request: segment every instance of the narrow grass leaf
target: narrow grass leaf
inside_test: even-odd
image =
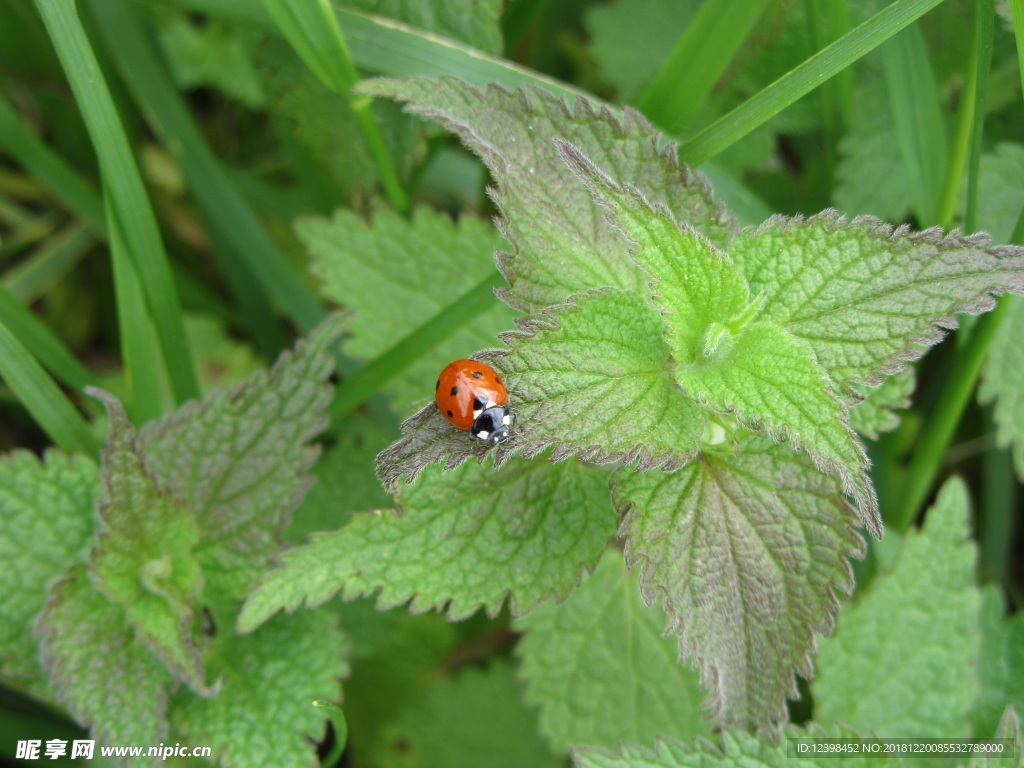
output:
[[[23,166],[27,171],[84,220],[94,233],[102,235],[105,225],[103,208],[98,194],[84,183],[77,173],[63,158],[40,141],[8,103],[0,94],[0,142],[15,160]]]
[[[37,360],[50,371],[52,375],[72,390],[81,391],[84,387],[96,382],[96,376],[78,360],[57,335],[18,300],[4,286],[0,284],[0,323],[4,324],[12,336],[27,350],[31,350]]]
[[[679,152],[684,161],[695,166],[699,166],[739,140],[809,92],[868,53],[937,5],[942,0],[906,0],[894,2],[854,29],[822,50],[680,146]]]
[[[22,345],[4,320],[0,318],[0,375],[36,422],[57,446],[68,452],[79,452],[94,456],[98,453],[100,441],[77,409],[43,369],[33,355]]]
[[[110,204],[123,230],[124,239],[150,309],[163,359],[163,366],[178,403],[196,395],[198,387],[185,333],[180,304],[168,261],[152,210],[128,140],[102,73],[77,14],[77,6],[58,0],[35,0],[75,95],[97,154]]]
[[[903,161],[901,166],[909,180],[919,221],[925,224],[942,223],[937,220],[938,195],[945,169],[947,154],[945,123],[940,107],[939,94],[920,28],[914,23],[882,45],[885,80],[897,138]]]
[[[171,82],[135,9],[120,0],[101,0],[90,5],[112,56],[143,113],[150,119],[166,145],[177,157],[207,224],[218,241],[229,247],[217,251],[228,274],[235,270],[245,270],[258,284],[262,295],[243,294],[239,298],[252,311],[270,314],[268,296],[303,330],[308,331],[323,318],[323,311],[301,279],[287,263],[204,140],[180,95]]]
[[[680,134],[704,103],[714,86],[761,17],[770,0],[714,0],[703,3],[670,54],[643,93],[636,105],[652,122],[676,134]]]

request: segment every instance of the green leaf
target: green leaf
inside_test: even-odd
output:
[[[323,322],[292,352],[285,352],[270,371],[259,371],[240,387],[219,391],[200,401],[193,401],[161,421],[148,424],[138,434],[143,456],[157,480],[194,514],[201,535],[195,549],[206,583],[203,599],[214,600],[245,595],[276,556],[282,531],[311,483],[308,471],[319,451],[310,440],[326,426],[325,410],[332,394],[327,379],[333,371],[332,345],[342,329],[343,317],[335,314]]]
[[[730,454],[708,454],[671,474],[620,470],[613,483],[613,501],[624,518],[620,534],[626,538],[626,563],[640,566],[643,595],[650,605],[662,592],[673,630],[679,632],[680,651],[700,666],[703,686],[712,686],[712,706],[723,727],[771,727],[786,720],[785,698],[796,696],[795,674],[811,678],[815,633],[829,633],[839,605],[833,591],[851,591],[854,577],[847,558],[863,555],[864,545],[854,528],[855,517],[834,478],[819,473],[806,456],[769,441],[749,439]]]
[[[583,16],[590,43],[589,51],[603,80],[617,88],[620,102],[634,102],[668,56],[700,5],[694,0],[615,0],[615,2],[589,6]]]
[[[645,279],[628,258],[626,245],[564,164],[552,140],[559,138],[569,141],[615,178],[628,178],[650,198],[663,203],[679,221],[690,224],[719,246],[728,243],[735,230],[735,222],[713,199],[705,177],[679,165],[673,148],[657,151],[657,136],[648,122],[638,114],[628,109],[621,120],[605,107],[599,112],[580,96],[571,111],[561,99],[538,88],[512,93],[493,85],[484,92],[451,77],[436,82],[415,77],[404,81],[380,80],[359,84],[359,92],[403,100],[409,111],[441,123],[459,135],[488,165],[497,184],[495,198],[502,211],[501,229],[516,248],[514,255],[501,254],[499,265],[510,286],[503,296],[511,305],[530,312],[563,302],[569,295],[607,286],[643,293]]]
[[[32,634],[33,626],[46,601],[47,593],[52,583],[65,574],[71,564],[87,562],[95,525],[94,507],[98,495],[97,468],[87,457],[70,456],[54,451],[47,452],[42,462],[30,452],[18,451],[0,458],[0,593],[5,597],[0,603],[0,673],[7,681],[41,696],[45,682],[45,675],[39,663],[37,643]]]
[[[313,536],[310,545],[284,553],[282,566],[269,574],[245,604],[239,622],[239,631],[250,631],[279,609],[294,610],[303,602],[316,607],[341,589],[347,598],[379,591],[378,605],[385,608],[409,601],[412,612],[445,608],[450,619],[464,618],[483,606],[489,615],[496,615],[507,597],[513,614],[521,614],[549,596],[562,598],[578,583],[581,570],[592,568],[614,532],[615,520],[608,507],[605,474],[570,461],[555,466],[539,461],[512,463],[498,470],[470,463],[450,472],[433,471],[397,497],[405,515],[383,512],[355,516],[342,530]]]
[[[558,752],[579,744],[613,747],[622,741],[652,742],[657,734],[689,738],[694,735],[710,736],[712,724],[700,708],[703,696],[696,673],[678,663],[678,645],[665,635],[665,615],[643,604],[635,575],[629,574],[615,551],[606,554],[592,575],[561,604],[545,603],[517,622],[517,628],[525,633],[516,650],[522,661],[521,677],[527,682],[526,703],[540,707],[540,729]]]
[[[911,395],[915,387],[915,368],[909,367],[897,374],[884,377],[880,385],[872,386],[854,383],[850,387],[864,399],[849,410],[850,426],[858,433],[872,439],[878,439],[880,434],[894,429],[900,424],[900,418],[894,411],[909,408]]]
[[[495,451],[499,464],[516,450],[531,458],[553,445],[555,461],[575,454],[599,463],[639,460],[640,468],[679,467],[695,453],[706,419],[702,409],[678,390],[670,376],[670,354],[662,336],[663,323],[659,312],[637,295],[608,288],[578,297],[573,302],[545,311],[541,319],[519,323],[524,330],[501,335],[513,349],[486,357],[509,386],[510,407],[518,416],[518,426],[510,439]],[[454,429],[431,403],[403,424],[404,438],[382,453],[378,460],[378,472],[386,487],[393,490],[402,476],[412,479],[428,464],[446,459],[448,469],[474,457],[482,458],[491,446]]]
[[[945,483],[934,506],[928,512],[923,530],[909,533],[892,567],[876,575],[863,599],[841,612],[834,637],[823,642],[817,661],[818,675],[811,684],[815,702],[815,720],[826,724],[841,721],[862,732],[891,737],[956,737],[968,735],[967,714],[978,691],[977,673],[981,636],[978,620],[981,599],[973,575],[977,549],[969,538],[967,489],[958,478]]]
[[[321,611],[273,620],[253,634],[238,638],[228,626],[217,635],[212,673],[223,681],[218,694],[203,698],[183,688],[171,701],[171,721],[186,741],[211,746],[220,766],[244,767],[268,765],[319,767],[314,742],[323,738],[327,714],[311,704],[317,699],[340,701],[339,678],[346,674],[345,642],[332,613]]]
[[[346,523],[352,513],[391,507],[392,501],[375,476],[375,456],[387,446],[393,432],[361,414],[344,421],[332,435],[337,441],[323,452],[313,469],[316,481],[295,513],[287,531],[288,540],[295,543],[304,543],[309,535],[315,531],[334,530]]]
[[[988,587],[982,593],[981,616],[981,646],[977,673],[981,684],[979,695],[969,713],[975,736],[986,737],[996,732],[1006,707],[1011,706],[1017,711],[1024,711],[1024,617],[1020,613],[1005,616],[1003,600],[999,590],[994,587]]]
[[[110,215],[120,227],[153,320],[166,372],[179,402],[195,394],[197,387],[183,327],[180,303],[156,221],[127,137],[100,67],[78,15],[77,7],[57,0],[35,0],[75,96],[96,151],[110,205]]]
[[[863,449],[847,424],[846,409],[833,392],[828,377],[806,345],[775,326],[763,323],[747,324],[758,305],[750,306],[746,282],[730,260],[691,229],[678,227],[664,207],[651,207],[635,187],[618,185],[572,146],[558,140],[558,146],[570,168],[587,184],[597,200],[609,208],[627,238],[635,244],[633,256],[651,276],[654,300],[666,321],[665,335],[673,354],[675,378],[684,392],[722,413],[732,412],[744,425],[765,429],[773,437],[807,449],[822,469],[840,472],[846,491],[856,496],[868,527],[880,537],[882,527]]]
[[[167,688],[174,682],[162,663],[138,640],[122,609],[110,602],[94,588],[84,565],[75,565],[67,577],[53,587],[48,604],[38,624],[43,662],[51,674],[51,681],[59,690],[58,699],[83,727],[90,728],[92,736],[101,744],[158,744],[166,737]]]
[[[399,712],[395,722],[386,727],[373,754],[373,764],[401,768],[434,768],[438,766],[487,766],[491,768],[554,768],[562,764],[547,748],[537,734],[534,714],[519,703],[522,696],[521,685],[514,679],[512,665],[498,660],[482,670],[468,666],[453,677],[435,682],[422,694],[407,700]]]
[[[806,343],[770,323],[756,323],[746,327],[740,335],[722,340],[720,347],[707,361],[677,368],[675,374],[680,386],[699,401],[707,403],[721,413],[733,412],[741,422],[756,429],[763,429],[773,438],[807,450],[817,467],[827,472],[836,472],[842,480],[843,490],[856,498],[863,523],[879,539],[883,534],[877,499],[868,472],[869,463],[863,446],[848,424],[846,409],[833,390],[829,379]]]
[[[295,228],[313,259],[312,271],[322,282],[324,296],[355,311],[345,349],[352,357],[374,359],[410,332],[435,316],[491,274],[496,284],[501,280],[494,271],[492,254],[504,241],[488,223],[463,215],[456,224],[449,216],[418,207],[410,220],[386,210],[377,211],[370,225],[351,211],[338,210],[332,219],[300,219]],[[457,331],[437,347],[419,350],[421,357],[383,389],[394,396],[398,410],[432,395],[440,361],[463,358],[473,351],[493,345],[498,332],[512,327],[513,312],[492,297],[492,308]]]
[[[980,161],[978,198],[985,203],[977,210],[977,225],[980,230],[990,233],[995,242],[1010,242],[1024,206],[1024,187],[1018,182],[1024,175],[1024,146],[1017,144],[1002,143],[996,145],[993,152],[982,156]]]
[[[616,752],[587,748],[577,748],[572,751],[576,768],[697,768],[714,765],[774,768],[783,768],[791,763],[786,758],[785,746],[738,731],[732,731],[721,734],[721,747],[704,740],[695,740],[692,745],[674,739],[658,738],[653,750],[637,744],[622,744]],[[801,760],[801,766],[808,761]]]
[[[837,165],[833,202],[840,211],[851,216],[872,215],[891,221],[903,221],[908,214],[910,206],[909,180],[902,173],[893,173],[893,169],[901,166],[902,158],[890,110],[877,108],[887,98],[883,83],[879,81],[860,85],[853,93],[851,122],[845,135],[839,142],[840,159]]]
[[[1009,246],[991,247],[987,235],[963,236],[934,229],[914,233],[866,217],[847,221],[830,210],[809,219],[774,217],[757,229],[744,230],[731,245],[729,253],[748,281],[752,295],[764,292],[768,298],[759,320],[778,324],[810,345],[818,360],[838,386],[854,381],[877,383],[880,374],[897,372],[943,337],[942,329],[956,327],[956,312],[982,313],[995,306],[991,294],[1024,291],[1024,248]]]
[[[684,365],[697,362],[710,353],[712,326],[726,324],[740,316],[748,306],[749,296],[746,281],[729,258],[688,225],[678,226],[669,211],[659,204],[649,205],[640,190],[629,184],[619,185],[572,145],[557,138],[555,143],[568,166],[586,185],[597,202],[612,212],[612,220],[631,243],[630,254],[651,279],[650,288],[667,325],[665,335],[676,362]]]
[[[178,87],[185,92],[203,86],[213,86],[250,108],[256,109],[265,105],[266,98],[249,55],[249,45],[241,28],[226,24],[214,18],[206,18],[201,25],[184,15],[175,15],[159,30],[159,41]]]
[[[202,586],[202,575],[194,551],[198,536],[196,523],[189,511],[155,479],[141,453],[138,439],[118,399],[100,390],[90,389],[89,393],[101,400],[107,409],[111,424],[111,432],[102,456],[102,495],[99,501],[99,513],[104,525],[91,558],[91,574],[97,588],[116,604],[122,606],[142,641],[181,679],[198,692],[208,694],[201,656],[191,631],[195,600]]]
[[[1008,305],[984,363],[978,397],[982,404],[995,403],[993,417],[996,424],[996,444],[1003,448],[1011,446],[1015,471],[1020,478],[1024,478],[1024,389],[1021,385],[1020,373],[1024,368],[1024,300],[1019,297],[1006,297]]]

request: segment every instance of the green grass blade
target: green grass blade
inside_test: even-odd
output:
[[[154,322],[163,364],[178,403],[198,395],[197,380],[185,333],[180,303],[154,215],[128,140],[103,76],[76,12],[76,5],[62,0],[35,0],[78,103],[97,154],[110,202],[114,209]]]
[[[969,333],[962,332],[955,359],[950,369],[951,374],[943,386],[936,404],[926,423],[907,471],[901,504],[895,509],[892,522],[898,530],[905,530],[914,520],[924,504],[941,467],[942,461],[975,387],[986,355],[1007,305],[1005,300],[1000,300],[995,310],[980,318]],[[973,93],[971,144],[971,159],[968,175],[968,199],[965,227],[970,232],[974,226],[985,97],[990,66],[994,32],[994,0],[975,0],[974,28],[976,56],[972,52],[974,86]]]
[[[311,330],[324,316],[323,309],[302,280],[286,262],[205,142],[168,75],[134,9],[120,0],[101,0],[90,5],[110,51],[136,101],[164,142],[176,155],[216,243],[224,270],[232,279],[239,300],[248,322],[272,321],[272,314],[266,298],[245,287],[248,281],[240,272],[247,272],[265,295],[278,304],[290,319],[305,331]],[[253,334],[265,340],[276,336],[272,327]]]
[[[470,323],[480,314],[493,306],[495,299],[494,288],[504,282],[498,273],[494,272],[460,297],[410,333],[372,361],[342,380],[336,390],[335,398],[329,409],[332,423],[336,424],[373,395],[380,391],[380,387],[458,329]]]
[[[13,158],[76,213],[98,234],[104,231],[104,214],[99,196],[82,181],[76,173],[63,159],[53,152],[31,132],[24,122],[0,94],[0,146],[4,146]]]
[[[58,379],[71,389],[81,391],[86,385],[94,385],[98,382],[93,374],[77,360],[59,337],[4,287],[0,285],[0,320],[6,327],[8,331],[22,346],[33,351],[36,358],[43,365]]]
[[[410,209],[408,200],[372,109],[372,100],[355,96],[351,89],[360,78],[336,16],[327,0],[263,0],[263,5],[275,22],[278,28],[306,65],[328,88],[346,97],[354,112],[391,204],[400,212],[407,214]]]
[[[680,146],[680,157],[689,164],[699,166],[729,146],[881,44],[938,4],[942,0],[898,0],[893,3],[783,76],[754,96]]]
[[[112,209],[108,217],[108,227],[115,292],[115,298],[127,394],[125,406],[134,424],[139,425],[159,417],[171,403],[165,403],[165,387],[160,376],[161,366],[159,352],[153,342],[153,329],[133,262],[129,257],[121,226]]]
[[[2,282],[14,297],[27,306],[40,297],[57,282],[69,273],[96,242],[95,234],[84,225],[75,224],[49,238],[34,254],[4,273]]]
[[[973,73],[975,80],[974,97],[975,101],[968,172],[964,229],[969,232],[975,231],[978,200],[978,190],[985,109],[994,44],[995,18],[994,0],[974,0],[974,20],[978,54],[976,66]]]
[[[946,139],[938,91],[921,33],[917,25],[910,25],[882,46],[885,78],[898,141],[920,224],[925,227],[937,223],[937,201],[947,157]]]
[[[700,108],[713,87],[744,42],[769,4],[769,0],[706,0],[700,8],[671,53],[642,95],[636,107],[654,123],[675,134],[680,134]]]
[[[1010,4],[1013,20],[1013,24],[1021,83],[1024,89],[1024,0],[1010,0]]]
[[[557,80],[499,58],[490,56],[459,42],[413,28],[396,21],[346,9],[335,8],[335,13],[354,61],[361,69],[395,77],[418,76],[437,78],[447,75],[457,76],[481,88],[492,82],[511,89],[534,84],[565,97],[571,102],[583,92]],[[146,0],[157,5],[170,5],[223,18],[246,22],[274,31],[275,25],[261,4],[242,0]]]
[[[81,452],[96,456],[99,452],[100,442],[80,413],[43,369],[37,361],[18,340],[4,321],[0,318],[0,375],[33,418],[56,445],[67,452]]]

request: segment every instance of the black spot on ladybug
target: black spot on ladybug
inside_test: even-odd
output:
[[[450,409],[446,411],[446,412],[449,418],[451,418],[453,417],[453,413]]]
[[[473,371],[472,374],[473,378],[478,379],[482,378],[483,377],[483,373],[479,371]]]
[[[486,402],[479,397],[475,397],[473,406],[475,410],[483,410],[486,406]]]
[[[503,384],[502,380],[500,376],[496,375],[495,378],[496,382],[500,385]]]
[[[459,390],[458,391],[458,386],[453,386],[450,393],[453,397],[457,395]]]
[[[435,385],[435,393],[438,389],[440,384],[440,380],[438,379]]]

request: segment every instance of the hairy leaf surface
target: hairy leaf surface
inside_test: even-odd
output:
[[[732,727],[771,727],[786,720],[785,699],[796,695],[795,675],[812,676],[811,656],[816,646],[815,633],[830,633],[838,606],[835,592],[852,590],[853,578],[848,558],[863,555],[863,542],[854,529],[855,517],[834,478],[818,472],[806,456],[767,441],[748,439],[731,454],[708,454],[672,474],[620,470],[613,485],[613,501],[625,517],[620,533],[626,540],[626,562],[640,567],[644,597],[651,604],[661,595],[673,629],[678,632],[681,656],[693,659],[701,670],[703,684],[712,688],[712,704],[719,722]]]
[[[378,604],[386,608],[409,601],[414,612],[445,608],[450,618],[464,618],[481,607],[494,616],[508,598],[513,615],[524,612],[548,596],[562,597],[578,583],[582,569],[592,569],[614,532],[615,522],[608,505],[605,474],[569,461],[555,466],[541,460],[511,463],[497,471],[488,465],[468,464],[450,472],[432,471],[398,495],[404,515],[388,512],[358,515],[341,531],[314,535],[310,545],[284,553],[282,566],[271,572],[248,600],[239,621],[240,631],[249,631],[282,607],[291,612],[304,602],[314,607],[341,590],[347,598],[379,591]]]

